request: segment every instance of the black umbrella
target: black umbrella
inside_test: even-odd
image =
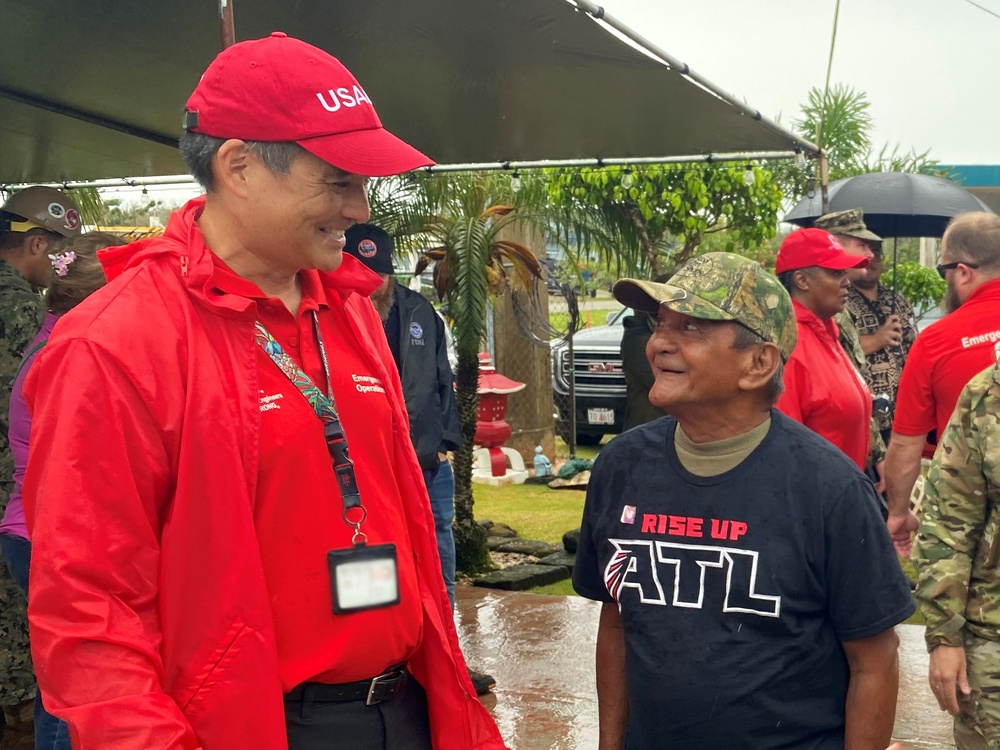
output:
[[[917,173],[875,172],[838,180],[829,185],[829,212],[859,208],[863,210],[865,223],[870,230],[883,237],[941,237],[949,220],[957,214],[972,211],[992,211],[988,206],[955,182],[944,178]],[[815,196],[801,199],[785,217],[785,221],[805,227],[811,226],[823,213],[819,192]]]

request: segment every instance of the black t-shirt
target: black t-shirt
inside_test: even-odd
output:
[[[840,641],[869,637],[893,626],[914,612],[909,590],[879,512],[871,483],[841,452],[809,430],[772,409],[772,425],[763,442],[737,467],[716,477],[698,477],[684,470],[674,451],[675,420],[664,418],[621,434],[600,452],[590,479],[573,579],[574,588],[586,598],[619,603],[625,636],[630,749],[842,748],[849,669]]]

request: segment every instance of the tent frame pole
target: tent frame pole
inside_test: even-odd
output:
[[[749,152],[662,157],[573,159],[569,160],[545,160],[514,162],[490,162],[438,165],[417,170],[432,173],[486,171],[511,171],[521,169],[566,168],[583,167],[628,166],[734,162],[745,163],[750,161],[792,159],[798,154],[793,151]],[[111,178],[81,181],[48,182],[0,185],[0,189],[18,190],[31,185],[41,185],[59,189],[92,188],[121,188],[146,186],[195,184],[195,180],[187,174],[145,177]]]
[[[797,147],[814,158],[821,156],[821,149],[816,145],[799,137],[762,115],[758,110],[750,108],[733,95],[717,86],[691,69],[687,64],[678,60],[606,12],[604,8],[589,0],[566,0],[599,22],[611,27],[652,56],[658,59],[680,74],[688,78],[729,104],[748,117],[761,123],[770,130],[791,141]]]
[[[225,49],[235,44],[235,27],[233,5],[233,0],[218,0],[219,13],[220,17],[220,35],[221,49]]]

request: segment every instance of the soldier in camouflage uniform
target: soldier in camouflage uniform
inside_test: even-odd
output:
[[[0,518],[4,512],[13,482],[13,459],[8,447],[8,411],[11,386],[25,350],[41,327],[45,308],[37,289],[47,287],[52,274],[52,265],[48,256],[53,245],[61,238],[79,234],[81,225],[77,205],[60,191],[44,187],[32,187],[14,194],[0,209]],[[26,605],[23,593],[14,581],[0,557],[0,699],[9,735],[23,723],[23,705],[34,701],[36,690],[28,643]],[[11,736],[6,736],[3,745],[13,747]]]
[[[919,532],[912,552],[920,574],[915,596],[926,619],[926,640],[930,655],[929,683],[942,709],[955,715],[955,740],[959,750],[995,750],[1000,747],[1000,583],[998,564],[1000,557],[1000,364],[977,375],[963,391],[936,451],[928,477]]]

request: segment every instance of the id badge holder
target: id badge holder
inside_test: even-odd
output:
[[[347,614],[393,606],[400,602],[396,548],[394,544],[382,544],[376,545],[356,544],[350,548],[328,551],[328,562],[334,614]]]

